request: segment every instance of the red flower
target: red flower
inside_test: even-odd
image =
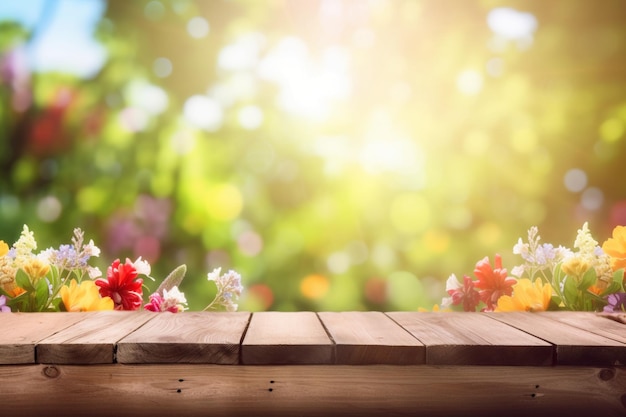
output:
[[[492,312],[499,298],[504,295],[511,295],[513,291],[512,286],[517,282],[515,278],[509,277],[506,269],[502,268],[502,260],[500,255],[496,254],[494,260],[494,268],[491,267],[488,256],[476,263],[474,274],[479,280],[475,282],[475,286],[480,289],[479,293],[482,301],[486,303],[486,310]]]
[[[107,270],[107,279],[101,278],[95,280],[95,284],[99,287],[99,292],[102,297],[109,296],[114,302],[116,310],[136,310],[140,308],[142,303],[142,289],[143,279],[137,278],[138,274],[131,260],[127,259],[125,264],[121,264],[118,258],[111,265]]]
[[[480,296],[478,291],[474,287],[474,283],[469,276],[463,276],[463,287],[459,286],[456,288],[450,289],[446,292],[451,296],[453,305],[458,305],[462,303],[464,311],[471,312],[475,311],[480,301]],[[458,282],[455,277],[455,281]]]

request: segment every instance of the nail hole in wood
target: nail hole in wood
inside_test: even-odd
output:
[[[177,389],[177,393],[181,393],[183,391],[181,389]]]
[[[268,391],[271,392],[273,391],[273,388],[269,388]]]
[[[612,369],[602,369],[599,374],[600,379],[607,381],[611,379],[615,376],[615,371]]]
[[[180,379],[177,381],[181,382],[184,382],[184,379]]]

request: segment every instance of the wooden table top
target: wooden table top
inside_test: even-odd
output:
[[[109,311],[86,313],[0,313],[0,365],[32,364],[168,364],[281,365],[428,365],[543,366],[564,365],[623,366],[626,362],[626,325],[588,312],[503,313],[342,312],[233,312],[186,312],[178,314],[165,313]]]

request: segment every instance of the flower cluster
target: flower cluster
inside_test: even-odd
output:
[[[140,257],[134,261],[127,258],[123,264],[118,258],[110,264],[104,277],[98,268],[90,264],[91,258],[100,256],[100,251],[92,240],[85,244],[83,231],[76,227],[70,244],[60,245],[58,249],[50,248],[36,254],[37,243],[32,231],[25,224],[19,238],[11,247],[0,239],[0,312],[34,312],[57,311],[79,312],[103,310],[138,310],[143,309],[155,312],[181,312],[187,310],[187,300],[179,288],[186,272],[186,265],[179,266],[166,277],[154,293],[150,294],[146,304],[143,299],[144,278],[151,278],[151,265]],[[228,311],[237,311],[236,301],[243,289],[240,275],[232,270],[221,276],[219,267],[206,277],[217,286],[217,294],[205,309],[222,307]]]
[[[596,311],[613,312],[626,311],[626,299],[624,271],[626,264],[626,226],[617,226],[610,237],[600,247],[585,224],[578,232],[572,249],[541,242],[537,226],[529,229],[527,243],[520,238],[513,248],[513,253],[522,257],[523,263],[512,268],[510,275],[502,265],[502,258],[496,254],[493,267],[487,257],[478,262],[474,270],[474,278],[465,275],[461,283],[453,273],[446,282],[446,290],[449,295],[442,300],[442,307],[467,311],[536,311],[559,310]]]

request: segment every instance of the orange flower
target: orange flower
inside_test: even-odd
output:
[[[602,245],[602,249],[611,259],[611,265],[613,272],[626,267],[626,226],[617,226],[613,229],[612,238],[607,239]]]

